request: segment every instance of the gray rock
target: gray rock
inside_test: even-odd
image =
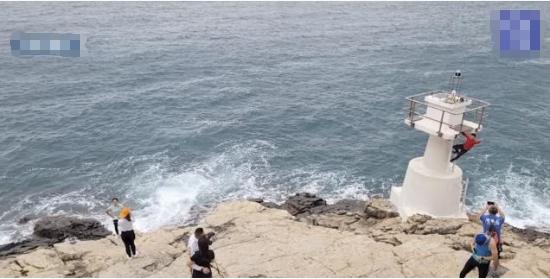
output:
[[[259,203],[268,208],[272,208],[279,209],[281,208],[281,206],[273,202],[267,202],[262,198],[250,198],[246,200]]]
[[[407,219],[408,224],[409,223],[423,224],[425,223],[429,220],[433,219],[431,216],[422,214],[415,214],[411,216]]]
[[[17,224],[21,225],[26,224],[30,221],[31,221],[38,218],[38,216],[33,214],[28,214],[30,215],[26,215],[18,220]]]
[[[68,238],[72,239],[76,238],[80,240],[93,240],[102,238],[112,234],[100,222],[94,219],[81,219],[73,217],[59,216],[43,217],[35,223],[33,237],[23,241],[8,244],[0,246],[0,257],[25,253],[40,247],[50,246],[63,241]]]
[[[22,254],[30,251],[35,249],[39,247],[43,247],[50,246],[56,243],[48,239],[30,239],[22,241],[18,242],[2,245],[0,245],[0,258],[12,255]]]
[[[327,204],[325,200],[316,196],[316,195],[308,193],[299,193],[295,195],[288,198],[282,206],[283,209],[287,210],[290,214],[294,216],[305,213],[311,214],[311,209],[320,206],[326,206]]]
[[[366,218],[382,219],[391,218],[399,216],[398,212],[396,211],[391,202],[385,199],[378,198],[374,198],[369,201],[364,210]]]
[[[249,198],[246,200],[253,202],[260,203],[260,204],[264,202],[263,198]]]
[[[510,231],[517,233],[522,239],[523,240],[536,246],[542,247],[546,247],[550,246],[550,233],[546,232],[539,231],[535,228],[528,227],[523,229],[522,228],[518,228],[505,224],[505,227],[510,227]]]
[[[364,216],[365,201],[361,200],[344,199],[338,201],[334,204],[328,205],[317,206],[310,209],[310,213],[315,214],[329,214],[329,213],[338,215],[359,216]]]
[[[45,217],[36,222],[34,228],[34,236],[38,238],[44,238],[54,240],[52,241],[60,242],[69,237],[75,237],[80,240],[91,240],[103,238],[111,234],[111,232],[104,227],[99,221],[90,218],[82,219],[74,217],[58,216],[53,216],[51,217]]]
[[[464,224],[464,222],[458,219],[434,219],[428,215],[415,214],[407,219],[407,222],[402,225],[402,229],[404,233],[411,234],[421,234],[425,235],[432,234],[446,235],[451,234],[457,234],[457,232]]]
[[[273,202],[262,202],[261,204],[265,207],[269,208],[280,209],[281,209],[281,205],[279,205]]]

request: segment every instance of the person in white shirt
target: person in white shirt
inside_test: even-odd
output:
[[[119,216],[119,228],[121,232],[120,234],[125,247],[126,254],[130,259],[136,255],[136,247],[134,242],[135,240],[135,234],[133,229],[132,220],[131,216],[130,209],[126,207],[121,209]]]
[[[194,234],[190,236],[187,246],[188,253],[190,258],[199,250],[198,240],[203,236],[205,235],[204,232],[203,228],[199,227],[199,228],[195,229]],[[191,269],[191,273],[193,273],[193,270],[199,271],[205,273],[203,274],[208,274],[212,271],[207,267],[203,267],[196,264],[192,261],[191,262],[190,260],[189,265]]]
[[[203,228],[199,227],[199,228],[195,229],[194,234],[190,236],[190,237],[187,244],[187,248],[189,256],[190,257],[192,257],[196,251],[197,252],[199,250],[198,245],[198,240],[203,234],[204,236],[204,232]],[[189,264],[192,273],[192,270],[202,271],[203,269],[202,267],[195,264],[191,261],[190,260]]]
[[[203,234],[204,236],[204,232],[203,228],[199,227],[200,228],[195,229],[194,234],[190,236],[187,245],[188,252],[190,257],[196,252],[198,251],[198,240]]]
[[[118,222],[118,216],[121,210],[124,206],[123,204],[119,202],[118,198],[114,197],[112,200],[111,206],[107,207],[106,214],[110,216],[113,220],[114,228],[117,235],[119,235]]]

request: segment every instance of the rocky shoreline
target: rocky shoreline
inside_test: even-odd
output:
[[[257,199],[221,203],[201,219],[199,225],[216,232],[217,238],[212,247],[216,253],[215,277],[456,277],[469,255],[471,239],[481,229],[474,215],[471,220],[449,219],[434,219],[425,215],[415,215],[403,221],[388,201],[381,198],[374,198],[368,202],[357,200],[342,200],[330,205],[320,197],[305,192],[290,197],[281,205]],[[40,219],[35,225],[33,239],[0,247],[0,277],[189,277],[185,242],[195,226],[170,227],[138,235],[136,242],[140,256],[131,260],[126,259],[121,241],[95,220],[55,216]],[[504,249],[501,262],[502,267],[494,273],[501,277],[550,277],[550,234],[529,229],[521,229],[504,225]],[[477,272],[472,272],[468,276],[477,277]]]

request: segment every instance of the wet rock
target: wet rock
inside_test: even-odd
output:
[[[365,213],[365,217],[369,218],[380,219],[391,218],[399,216],[398,212],[395,209],[391,202],[385,199],[375,198],[370,201],[367,204],[364,211]]]
[[[365,201],[360,200],[344,199],[345,200],[340,200],[333,204],[314,207],[310,209],[310,213],[315,214],[331,214],[353,216],[364,216]]]
[[[509,227],[511,231],[517,233],[520,237],[523,240],[536,246],[543,247],[550,247],[550,233],[538,231],[533,228],[518,228],[510,226],[505,225],[505,227]]]
[[[312,209],[319,206],[326,206],[327,204],[325,200],[313,194],[307,193],[299,193],[295,195],[288,198],[282,206],[282,208],[288,211],[291,215],[295,216],[299,214],[310,214]]]
[[[33,214],[29,214],[21,218],[17,221],[17,224],[21,225],[26,224],[30,221],[31,221],[38,218],[38,216]]]
[[[35,249],[39,247],[51,246],[54,242],[48,239],[30,239],[22,241],[18,242],[12,243],[0,246],[0,258],[12,255],[22,254]]]
[[[281,205],[279,205],[273,202],[265,202],[261,203],[264,207],[277,209],[281,209]]]
[[[34,236],[40,238],[44,238],[52,240],[56,242],[60,242],[70,237],[75,237],[80,240],[93,240],[103,238],[111,234],[111,232],[104,227],[99,221],[91,218],[79,219],[81,218],[62,216],[53,216],[51,217],[45,217],[36,222],[34,229]]]
[[[249,198],[246,200],[253,202],[260,203],[260,204],[264,202],[263,198]]]
[[[22,241],[8,244],[0,246],[0,257],[26,253],[37,248],[50,246],[68,239],[70,240],[76,238],[80,240],[96,240],[111,235],[111,232],[104,227],[100,222],[94,219],[81,219],[73,217],[59,216],[44,217],[36,222],[32,238]]]
[[[281,205],[279,205],[273,202],[267,202],[262,199],[264,198],[249,198],[248,201],[250,201],[254,202],[259,203],[268,208],[272,208],[279,209],[281,208]]]
[[[189,210],[188,216],[186,220],[184,222],[185,225],[193,225],[198,223],[203,217],[207,215],[211,208],[207,206],[199,204],[197,204],[192,206]]]

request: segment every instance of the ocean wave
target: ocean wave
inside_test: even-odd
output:
[[[478,210],[489,200],[494,200],[500,204],[506,214],[507,222],[517,227],[523,228],[528,227],[533,227],[545,230],[550,229],[550,208],[548,205],[548,200],[550,196],[550,192],[548,188],[550,181],[548,177],[538,175],[535,170],[523,167],[516,167],[511,162],[506,169],[498,170],[487,176],[480,176],[475,183],[477,184],[477,193],[471,196],[472,203],[471,210]],[[535,163],[533,168],[543,165],[539,160],[530,160]]]
[[[277,147],[268,141],[254,140],[244,143],[226,143],[217,147],[221,151],[201,162],[191,162],[176,172],[170,167],[165,152],[152,156],[127,158],[107,165],[100,171],[105,175],[117,172],[132,176],[125,181],[115,179],[112,184],[101,183],[95,186],[83,187],[78,190],[65,193],[52,194],[44,197],[29,196],[0,217],[3,223],[0,227],[0,244],[23,239],[32,233],[33,222],[19,226],[16,221],[26,215],[43,216],[61,214],[96,218],[109,228],[113,227],[110,219],[104,212],[112,196],[118,196],[125,205],[133,208],[136,231],[150,231],[164,226],[181,224],[190,217],[189,213],[192,206],[198,204],[212,205],[227,200],[260,197],[270,201],[281,202],[289,195],[305,191],[315,193],[327,198],[331,202],[343,198],[352,198],[367,199],[369,194],[368,187],[362,182],[365,178],[357,178],[345,172],[319,171],[313,168],[300,168],[286,171],[274,170],[269,162],[277,153]],[[149,160],[153,162],[139,172],[123,170],[134,164],[143,165]]]
[[[136,230],[146,232],[165,226],[182,224],[189,218],[190,210],[194,205],[212,205],[226,200],[259,197],[269,201],[282,202],[288,196],[298,192],[311,192],[326,198],[329,204],[341,199],[367,199],[374,194],[386,193],[390,187],[399,183],[400,176],[373,178],[358,176],[345,171],[323,171],[314,166],[306,166],[284,170],[272,166],[275,157],[284,155],[272,142],[261,140],[251,140],[243,143],[227,142],[216,147],[217,152],[205,159],[174,168],[168,152],[163,152],[150,156],[129,157],[109,164],[99,171],[104,175],[111,176],[115,173],[123,174],[109,184],[102,182],[97,185],[81,187],[77,190],[64,193],[54,193],[44,196],[28,196],[0,216],[0,244],[20,240],[31,234],[33,222],[19,226],[16,221],[26,215],[44,216],[62,214],[96,218],[111,229],[111,220],[104,212],[112,196],[118,196],[125,204],[133,209]],[[471,209],[476,209],[488,200],[495,200],[501,204],[507,213],[507,219],[510,224],[520,227],[535,226],[541,228],[550,228],[550,210],[546,205],[550,192],[540,185],[549,185],[550,181],[536,172],[545,167],[542,159],[528,159],[531,168],[516,168],[511,163],[507,169],[493,171],[491,176],[482,176],[488,171],[480,168],[465,174],[471,177],[474,184],[469,195]],[[485,156],[479,166],[487,166],[489,156]],[[136,165],[141,166],[131,172],[127,169]]]

